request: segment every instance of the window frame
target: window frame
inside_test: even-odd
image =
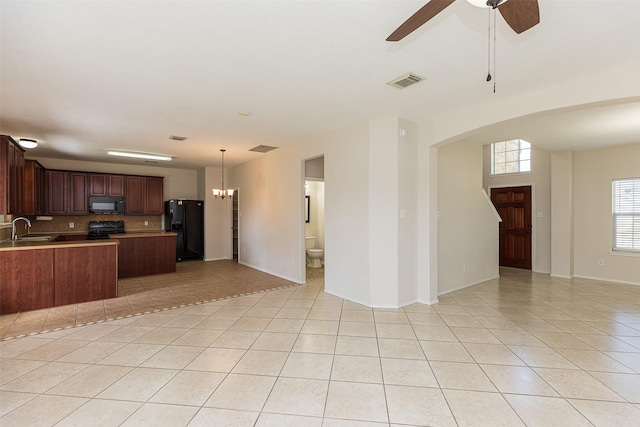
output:
[[[611,209],[612,215],[612,251],[618,253],[625,253],[640,254],[640,177],[635,178],[620,178],[612,180],[612,205]],[[619,221],[622,217],[629,218],[630,236],[630,245],[620,246],[619,243],[620,238]],[[629,181],[632,193],[631,200],[621,203],[619,199],[621,191],[624,191],[624,187],[622,187],[617,183],[627,183]]]
[[[532,172],[532,156],[533,148],[531,143],[522,139],[512,139],[508,140],[495,142],[490,144],[491,160],[491,176],[496,176],[520,174],[527,174]],[[518,150],[508,150],[506,149],[500,153],[496,153],[496,149],[499,144],[507,144],[514,142],[518,142]],[[508,153],[513,153],[517,152],[517,160],[507,161],[506,157]],[[507,171],[507,164],[516,164],[518,171]],[[504,154],[506,160],[496,163],[497,154]],[[505,172],[496,172],[496,164],[500,165],[504,165]],[[528,170],[522,170],[522,164],[528,160],[529,166]],[[522,158],[524,152],[528,152],[528,159]],[[528,145],[523,148],[522,144]]]

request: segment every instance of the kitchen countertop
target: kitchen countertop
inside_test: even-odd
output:
[[[149,231],[143,230],[145,231],[135,231],[127,232],[123,234],[114,234],[110,235],[110,238],[115,239],[129,238],[150,237],[177,236],[177,233],[172,232],[160,231]]]
[[[119,241],[115,240],[103,239],[105,240],[79,241],[55,241],[50,240],[46,241],[13,241],[9,240],[0,242],[0,251],[21,250],[44,249],[51,249],[65,247],[83,247],[94,246],[117,245]]]
[[[139,231],[135,230],[124,234],[114,235],[112,239],[92,240],[60,241],[55,240],[60,236],[65,235],[77,235],[88,234],[81,232],[59,233],[36,233],[28,235],[35,236],[44,235],[51,236],[51,239],[44,241],[26,241],[22,240],[14,241],[8,240],[0,241],[0,251],[17,250],[46,249],[60,247],[82,247],[93,246],[116,245],[119,243],[117,239],[142,237],[153,237],[176,236],[178,233],[166,232],[162,230],[143,230]]]

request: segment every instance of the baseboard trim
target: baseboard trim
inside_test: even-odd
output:
[[[294,278],[277,273],[274,272],[264,268],[240,261],[237,262],[240,264],[248,267],[280,278],[286,280],[290,281],[299,285],[302,284],[299,278]]]
[[[228,258],[205,258],[204,261],[215,261],[228,260]]]
[[[476,285],[487,281],[496,279],[500,277],[499,274],[498,275],[488,278],[483,279],[470,283],[462,285],[453,289],[447,290],[443,292],[439,292],[438,295],[439,296],[443,295],[460,290],[464,289],[468,287]]]
[[[609,278],[592,277],[588,276],[574,275],[573,278],[578,278],[583,279],[594,280],[613,283],[640,286],[640,282],[636,282],[624,281],[616,280]]]
[[[550,277],[555,278],[568,279],[572,279],[572,276],[558,275],[550,274]]]

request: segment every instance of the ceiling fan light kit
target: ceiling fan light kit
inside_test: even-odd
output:
[[[489,7],[486,0],[467,0],[467,2],[474,6],[481,8]]]

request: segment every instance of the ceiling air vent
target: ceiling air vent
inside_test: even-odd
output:
[[[183,141],[187,139],[187,137],[185,137],[172,135],[168,138],[171,140],[179,141]]]
[[[401,89],[405,88],[421,81],[425,79],[425,78],[411,72],[409,72],[391,81],[387,82],[388,85]]]
[[[259,145],[259,146],[254,147],[249,150],[250,151],[262,153],[266,153],[273,150],[277,149],[278,147],[267,146],[263,145]]]

